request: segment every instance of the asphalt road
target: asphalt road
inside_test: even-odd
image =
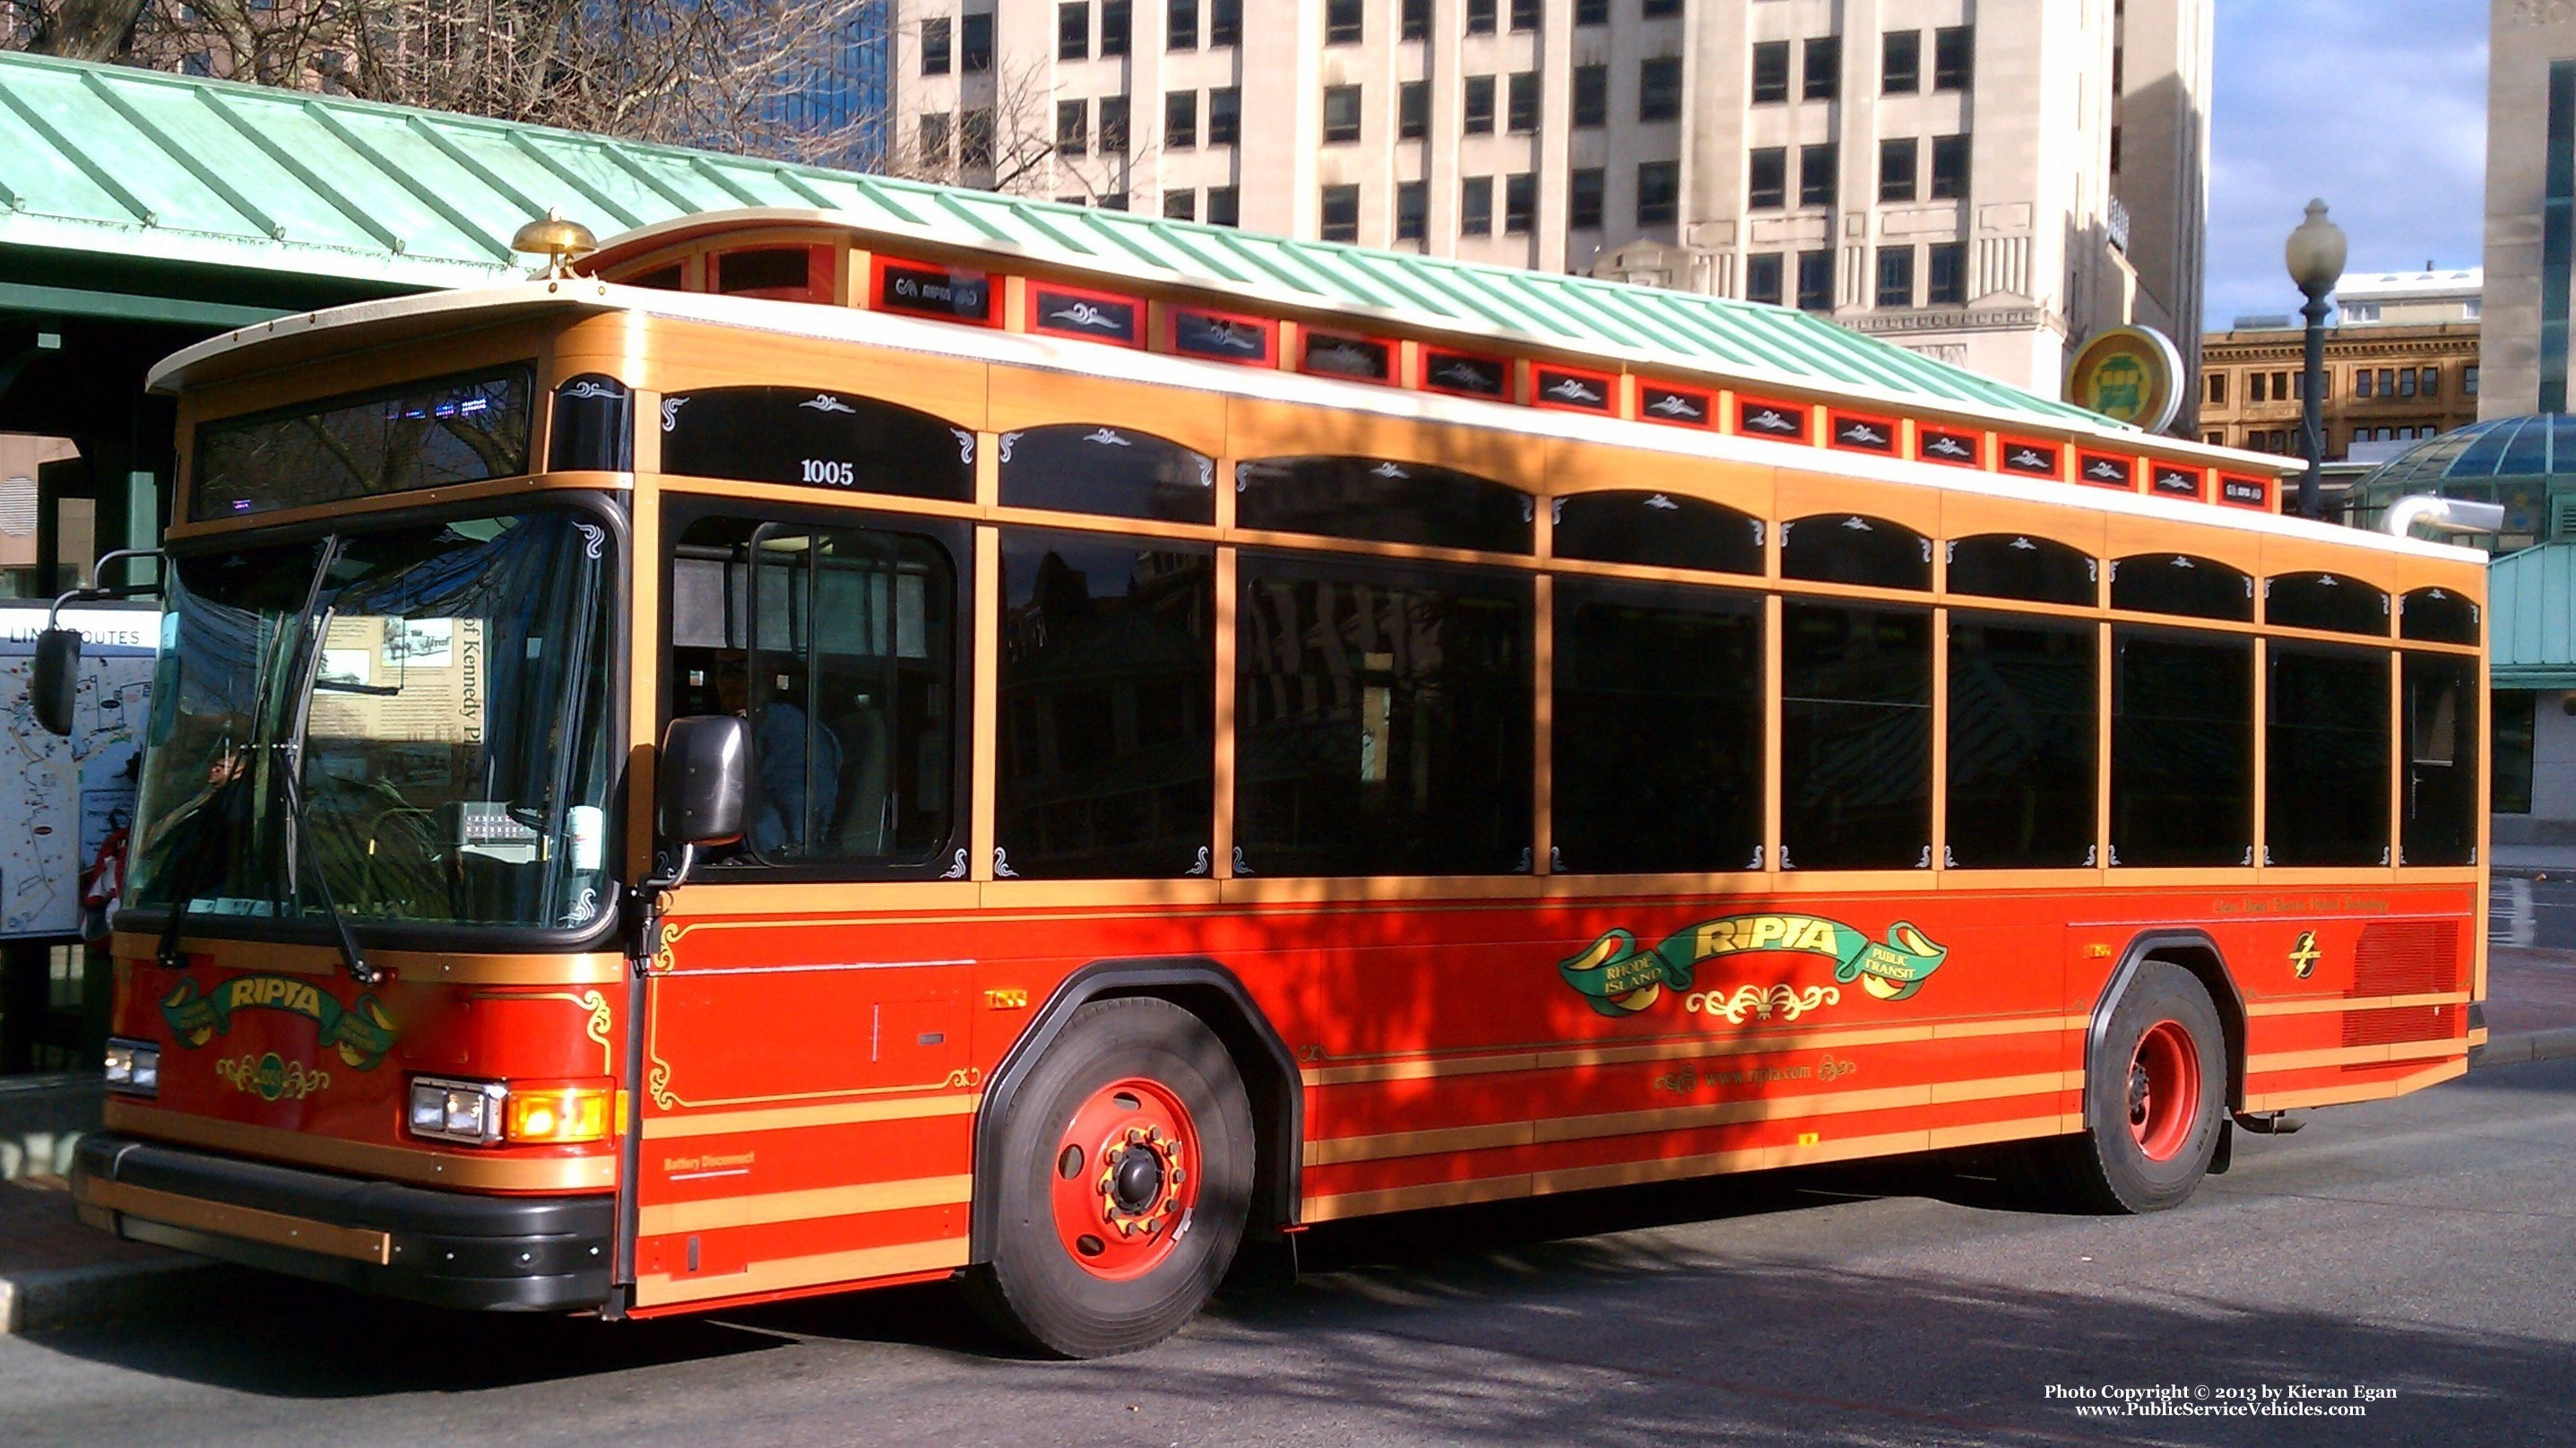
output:
[[[2497,876],[2491,894],[2491,938],[2500,943],[2556,949],[2576,949],[2576,877],[2551,871],[2542,878]]]
[[[948,1289],[909,1289],[692,1321],[626,1325],[445,1316],[261,1279],[227,1313],[0,1343],[0,1444],[484,1445],[991,1444],[1654,1444],[1784,1441],[1820,1445],[2118,1442],[2170,1444],[2576,1444],[2576,1059],[2496,1069],[2401,1101],[2320,1114],[2294,1138],[2238,1138],[2235,1168],[2179,1211],[2144,1219],[2093,1219],[2022,1211],[1961,1169],[1812,1171],[1319,1229],[1307,1237],[1307,1273],[1293,1289],[1239,1293],[1160,1350],[1092,1365],[1024,1361],[983,1339]],[[2366,1410],[2360,1417],[2086,1417],[2105,1402],[2050,1391],[2156,1388]],[[2305,1389],[2384,1391],[2376,1401],[2298,1396]]]

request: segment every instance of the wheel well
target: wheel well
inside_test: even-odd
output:
[[[2181,968],[2195,977],[2209,995],[2220,1021],[2227,1064],[2227,1104],[2232,1111],[2243,1109],[2246,1068],[2246,1017],[2243,1003],[2216,943],[2203,932],[2194,930],[2147,933],[2132,940],[2097,1000],[2088,1033],[2088,1046],[2101,1037],[2119,997],[2139,965],[2155,960]]]
[[[1232,972],[1213,960],[1195,957],[1096,961],[1076,971],[1061,984],[989,1077],[978,1111],[974,1139],[977,1168],[999,1147],[999,1132],[1020,1083],[1081,1004],[1098,999],[1149,996],[1185,1009],[1210,1028],[1227,1050],[1247,1091],[1255,1129],[1255,1176],[1249,1228],[1256,1236],[1296,1223],[1302,1158],[1302,1079],[1287,1048],[1262,1011]],[[984,1261],[995,1227],[996,1195],[978,1185],[971,1210],[970,1259]]]

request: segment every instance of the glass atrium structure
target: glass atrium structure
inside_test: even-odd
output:
[[[2389,506],[2406,495],[2425,494],[2503,504],[2507,518],[2501,534],[2466,535],[2454,540],[2503,554],[2551,541],[2576,542],[2576,414],[2541,414],[2474,422],[2422,442],[2364,475],[2354,487],[2348,521],[2356,526],[2377,529]]]

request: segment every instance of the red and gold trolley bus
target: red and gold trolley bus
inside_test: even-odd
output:
[[[642,1316],[958,1274],[1003,1326],[1080,1356],[1152,1343],[1193,1313],[1243,1243],[1363,1214],[1975,1144],[2021,1151],[2103,1210],[2181,1202],[2241,1125],[2412,1090],[2462,1072],[2483,987],[2480,555],[2280,517],[2278,462],[2015,407],[1562,344],[1204,277],[1135,275],[812,214],[742,213],[636,232],[554,280],[348,307],[226,335],[170,359],[184,459],[129,901],[119,918],[108,1130],[80,1147],[79,1208],[122,1235],[441,1304]]]

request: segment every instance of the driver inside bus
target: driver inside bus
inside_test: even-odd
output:
[[[839,744],[829,729],[816,727],[783,687],[769,691],[772,696],[753,709],[748,663],[742,655],[729,656],[719,667],[715,679],[722,709],[751,722],[755,790],[748,809],[747,844],[761,856],[795,856],[813,853],[805,832],[810,826],[815,843],[828,840],[838,806],[843,761]]]

